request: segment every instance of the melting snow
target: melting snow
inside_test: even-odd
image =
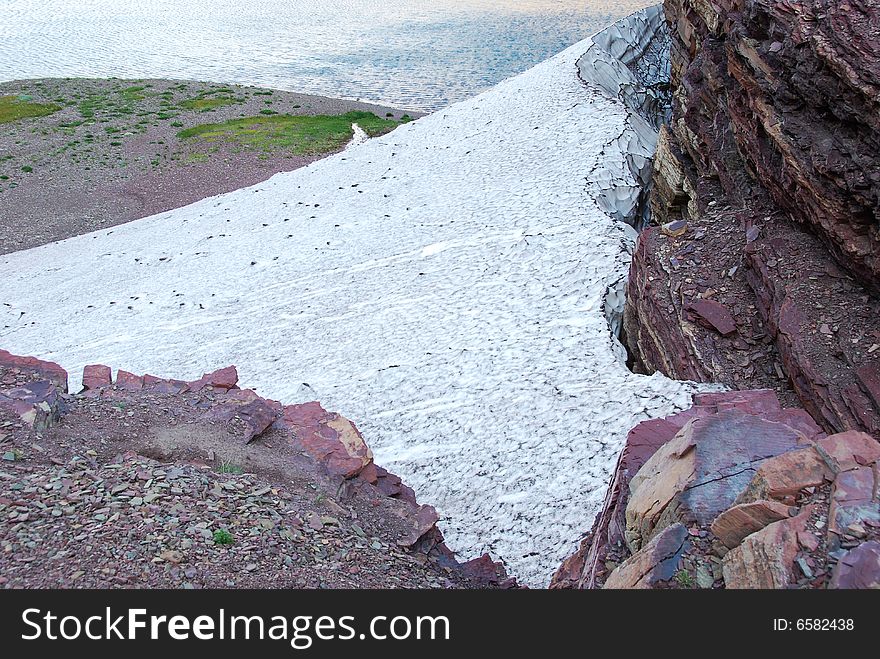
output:
[[[488,550],[528,584],[543,585],[591,524],[627,431],[638,421],[687,407],[693,385],[628,372],[604,315],[606,291],[626,276],[632,235],[602,212],[587,192],[585,163],[623,157],[601,147],[624,127],[625,109],[579,81],[575,63],[590,43],[583,42],[489,91],[299,170],[275,176],[267,182],[123,226],[0,258],[0,304],[0,345],[14,352],[54,359],[70,369],[75,391],[83,364],[106,363],[134,372],[186,378],[232,363],[239,366],[242,384],[285,403],[314,397],[358,423],[375,453],[377,462],[399,474],[415,489],[421,501],[437,505],[448,543],[466,559]]]

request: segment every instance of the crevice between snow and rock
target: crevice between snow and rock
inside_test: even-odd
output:
[[[0,346],[20,354],[32,354],[64,364],[75,376],[86,363],[112,363],[128,370],[186,379],[232,362],[238,365],[243,385],[288,403],[307,394],[356,422],[374,450],[376,462],[400,474],[424,502],[437,505],[448,544],[467,558],[486,551],[504,559],[525,584],[544,585],[602,505],[606,485],[628,430],[640,421],[688,407],[695,385],[628,372],[605,317],[606,291],[626,275],[633,238],[600,207],[576,174],[592,158],[623,163],[626,155],[606,137],[620,134],[629,118],[623,105],[580,83],[575,64],[590,42],[585,41],[487,92],[293,172],[278,175],[263,183],[115,228],[0,257]]]

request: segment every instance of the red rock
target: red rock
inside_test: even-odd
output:
[[[869,541],[853,549],[840,559],[833,571],[829,587],[836,589],[880,589],[880,542],[874,541]]]
[[[266,431],[276,420],[277,414],[275,409],[262,399],[257,399],[238,408],[235,415],[246,424],[248,430],[244,439],[244,443],[249,443]]]
[[[803,532],[798,532],[797,536],[799,545],[810,552],[814,552],[819,547],[820,541],[813,533],[805,531]]]
[[[685,308],[690,314],[692,319],[707,327],[716,331],[724,336],[728,336],[736,331],[736,323],[730,311],[722,304],[713,300],[703,299],[705,300],[698,300],[688,303]]]
[[[818,441],[817,448],[831,469],[837,472],[844,471],[871,464],[880,459],[880,442],[865,433],[854,431],[832,435]]]
[[[726,589],[777,589],[786,588],[793,580],[794,562],[798,552],[798,534],[804,531],[811,512],[811,507],[807,507],[796,517],[774,522],[763,529],[746,537],[741,544],[726,554],[722,562],[722,567]]]
[[[67,393],[68,389],[68,373],[57,363],[41,360],[35,357],[14,355],[7,351],[0,349],[0,367],[11,368],[16,368],[33,373],[53,383],[55,387],[63,393]]]
[[[819,486],[833,478],[833,474],[814,447],[807,447],[778,455],[762,462],[755,473],[743,494],[737,499],[738,503],[767,499],[782,499],[795,496],[802,490],[809,487]]]
[[[757,463],[797,448],[804,436],[784,424],[766,421],[758,417],[735,410],[722,411],[710,416],[692,421],[649,459],[630,483],[631,496],[626,508],[626,540],[631,550],[636,551],[659,530],[674,522],[693,523],[706,527],[723,511],[730,507],[750,482]]]
[[[659,533],[642,549],[616,568],[609,576],[603,587],[607,589],[638,589],[651,588],[661,582],[671,580],[679,570],[682,557],[689,547],[687,528],[681,524],[672,524]]]
[[[487,552],[478,557],[462,564],[462,571],[467,577],[480,583],[495,584],[499,583],[507,579],[507,575],[502,563],[493,561],[491,557]]]
[[[829,543],[835,545],[839,541],[839,537],[847,532],[847,528],[853,524],[880,525],[880,499],[878,493],[877,472],[872,467],[859,467],[837,474],[832,491],[828,519]]]
[[[278,422],[283,426],[293,430],[303,449],[320,461],[331,475],[352,478],[361,472],[373,459],[372,453],[358,430],[351,422],[337,414],[327,412],[316,402],[284,407],[282,419]]]
[[[763,528],[769,524],[789,517],[789,507],[774,501],[760,500],[758,501],[736,505],[721,513],[713,522],[710,528],[713,534],[727,547],[732,549],[740,544],[745,537]]]
[[[398,545],[405,547],[410,547],[414,545],[425,535],[434,529],[436,523],[440,518],[433,506],[423,505],[419,507],[412,530],[404,537],[398,541]]]
[[[238,379],[237,370],[235,366],[229,366],[205,375],[201,378],[209,385],[217,388],[228,389],[232,389],[237,385]]]
[[[856,370],[856,375],[863,389],[871,399],[878,410],[880,410],[880,363],[874,363],[863,366]]]
[[[117,371],[116,386],[122,389],[133,391],[143,390],[144,382],[143,378],[123,370]]]
[[[198,391],[206,386],[210,386],[215,388],[228,390],[236,387],[238,380],[237,370],[235,366],[229,366],[203,375],[200,379],[189,383],[189,388],[193,391]]]
[[[84,390],[91,390],[112,385],[112,372],[110,367],[102,365],[88,365],[84,367],[82,382]]]

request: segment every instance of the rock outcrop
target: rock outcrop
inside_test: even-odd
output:
[[[880,433],[880,210],[880,121],[878,115],[880,80],[880,4],[875,0],[839,3],[826,0],[666,0],[664,7],[671,34],[672,122],[661,129],[654,161],[651,209],[655,225],[641,233],[631,268],[623,326],[637,369],[687,379],[720,382],[734,388],[773,388],[787,404],[801,403],[829,433],[852,429]]]
[[[82,392],[72,395],[67,393],[67,374],[59,365],[32,358],[21,358],[0,350],[0,452],[11,467],[21,465],[24,473],[40,473],[40,469],[74,471],[84,453],[93,464],[90,468],[99,471],[115,461],[139,472],[161,470],[163,465],[196,465],[210,473],[249,473],[269,483],[260,492],[269,492],[275,482],[286,483],[294,490],[311,482],[304,495],[331,507],[323,516],[315,512],[292,523],[304,525],[316,533],[329,524],[339,526],[343,515],[357,530],[357,510],[363,507],[383,518],[380,526],[399,550],[442,572],[449,570],[458,585],[512,587],[502,565],[484,556],[463,564],[457,562],[436,526],[438,516],[434,507],[417,503],[415,493],[398,478],[375,464],[369,447],[353,422],[326,410],[316,401],[286,406],[239,387],[235,366],[219,369],[190,382],[118,371],[113,381],[111,368],[99,364],[85,367]],[[90,514],[88,505],[79,513],[76,501],[67,512],[59,508],[63,523]],[[133,505],[146,506],[161,498],[164,490],[132,498]],[[10,506],[27,511],[28,501],[14,503],[0,492],[0,511]],[[196,515],[176,498],[174,519]],[[19,555],[29,568],[48,557],[39,553],[32,556]],[[131,498],[138,489],[121,485],[108,496],[132,491]],[[10,520],[27,519],[30,513],[12,511]],[[101,450],[85,450],[85,441],[105,447]],[[354,565],[352,575],[371,568]],[[372,585],[382,585],[371,580],[384,578],[377,574],[368,576]],[[110,585],[95,573],[94,583]],[[15,569],[0,571],[15,578]],[[211,480],[193,473],[199,482]],[[373,544],[384,546],[382,539],[373,539]],[[278,541],[269,544],[271,554]],[[98,521],[108,521],[101,512]]]
[[[629,434],[602,511],[579,550],[560,567],[550,587],[606,588],[840,588],[869,587],[880,578],[876,547],[880,534],[880,441],[856,430],[827,436],[803,410],[782,408],[772,390],[731,392],[694,396],[694,407],[671,417],[643,422]]]

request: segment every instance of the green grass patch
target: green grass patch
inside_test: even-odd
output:
[[[223,545],[229,545],[234,543],[234,538],[232,534],[226,530],[222,529],[214,531],[213,535],[213,539],[216,544]]]
[[[33,172],[33,168],[30,166],[22,166],[21,169],[22,172],[29,173]]]
[[[223,141],[262,151],[288,150],[298,155],[310,155],[331,152],[345,145],[353,137],[352,123],[356,123],[370,136],[384,134],[397,126],[400,122],[380,118],[369,112],[352,111],[341,115],[324,115],[308,116],[276,115],[249,117],[229,120],[223,123],[199,125],[179,132],[177,136],[184,140],[196,137],[210,141]]]
[[[61,109],[61,106],[54,104],[36,103],[29,100],[30,97],[22,97],[14,95],[0,96],[0,123],[6,123],[26,118],[30,118],[48,116]]]

